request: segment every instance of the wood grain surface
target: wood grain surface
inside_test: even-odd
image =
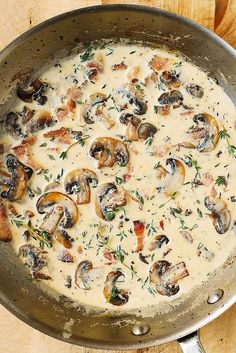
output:
[[[138,1],[128,0],[124,1],[108,0],[23,0],[0,0],[0,50],[2,49],[15,38],[23,32],[46,19],[61,13],[74,9],[90,5],[118,3],[140,4],[145,5],[163,8],[176,13],[181,14],[194,20],[213,30],[236,48],[236,0],[142,0]],[[94,350],[86,348],[78,347],[62,342],[58,341],[35,330],[23,323],[12,315],[4,308],[0,306],[0,353],[55,353],[105,353],[105,351]],[[200,330],[200,336],[207,353],[236,353],[236,304],[220,317]],[[176,341],[171,343],[149,349],[139,350],[134,353],[180,353],[181,351]]]

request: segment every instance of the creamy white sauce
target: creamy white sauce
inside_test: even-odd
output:
[[[42,190],[60,174],[63,167],[63,174],[55,191],[65,192],[63,179],[71,170],[79,168],[87,168],[97,173],[99,185],[108,182],[114,182],[120,191],[124,188],[128,193],[138,191],[144,201],[142,206],[128,196],[124,214],[123,210],[117,212],[114,221],[107,222],[99,218],[95,212],[95,202],[96,188],[91,188],[91,200],[89,204],[78,205],[79,218],[76,224],[66,232],[74,239],[72,248],[68,250],[74,258],[74,263],[64,263],[57,259],[64,247],[54,239],[52,248],[45,247],[47,264],[41,271],[53,278],[45,283],[60,293],[80,303],[102,308],[125,310],[155,305],[174,300],[204,282],[213,271],[221,265],[234,248],[236,243],[236,235],[233,229],[233,223],[236,219],[236,203],[231,201],[231,197],[236,195],[236,160],[227,153],[227,144],[225,139],[220,139],[215,149],[210,152],[200,152],[195,149],[177,148],[176,144],[190,139],[186,132],[193,124],[193,118],[196,114],[209,113],[215,118],[221,131],[225,127],[230,136],[231,145],[235,145],[236,138],[235,119],[235,108],[226,94],[207,74],[182,58],[163,50],[138,45],[110,44],[107,48],[96,50],[101,53],[104,61],[104,72],[99,72],[94,83],[89,82],[85,87],[73,113],[69,114],[55,125],[35,133],[37,140],[32,147],[32,158],[43,166],[44,171],[38,175],[34,173],[28,184],[34,191],[38,187]],[[148,64],[155,55],[171,59],[171,65],[166,69],[176,68],[180,74],[181,85],[177,88],[183,95],[185,105],[193,108],[188,116],[182,114],[189,110],[181,106],[175,109],[171,108],[168,115],[163,116],[154,112],[154,106],[159,105],[158,98],[163,92],[168,90],[163,84],[151,83],[141,87],[148,106],[147,113],[138,117],[156,126],[158,130],[154,137],[150,146],[143,140],[135,141],[127,145],[130,155],[130,164],[122,168],[116,164],[112,167],[97,169],[97,161],[88,154],[89,148],[96,137],[111,137],[120,139],[119,135],[125,135],[126,126],[119,122],[120,113],[115,108],[112,99],[107,100],[107,113],[116,124],[109,130],[98,121],[89,126],[81,120],[81,108],[91,94],[99,92],[113,97],[117,104],[123,101],[117,90],[130,80],[126,76],[135,66],[141,70],[134,76],[141,82],[153,72]],[[19,100],[13,111],[21,112],[24,105],[36,110],[48,110],[56,118],[55,110],[66,102],[66,93],[69,88],[81,85],[84,81],[86,61],[81,63],[79,54],[59,62],[60,66],[50,68],[39,78],[49,84],[47,92],[48,102],[42,107],[34,103],[24,103]],[[155,166],[159,162],[164,168],[166,159],[171,157],[180,160],[189,156],[201,166],[199,180],[207,173],[212,174],[212,184],[195,186],[191,184],[196,174],[196,168],[187,166],[183,161],[185,171],[185,183],[172,199],[156,189],[158,184]],[[157,293],[153,284],[145,282],[152,264],[163,259],[174,265],[184,260],[189,275],[178,282],[180,289],[176,295],[169,297]],[[213,185],[217,193],[226,203],[231,215],[231,221],[228,231],[221,235],[216,232],[204,202],[205,197],[211,194]],[[118,285],[129,290],[129,301],[123,306],[117,307],[107,302],[102,291],[108,272],[121,270],[125,276],[125,282]],[[58,156],[69,146],[43,138],[44,133],[63,127],[81,131],[88,136],[83,147],[77,143],[69,150],[64,160]],[[89,259],[95,268],[99,269],[99,278],[95,277],[90,290],[84,290],[77,287],[74,280],[75,269],[80,262]],[[36,202],[39,196],[29,199],[27,192],[22,199],[13,203],[20,215],[24,215],[26,210],[32,210],[35,216],[30,220],[35,228],[39,227],[45,215],[40,215],[36,209]],[[99,247],[98,224],[104,225],[103,237],[109,236],[109,248],[116,249],[120,246],[124,251],[124,263],[118,260],[112,265],[103,255],[106,245]],[[139,254],[135,251],[137,240],[133,230],[133,223],[136,219],[145,223],[144,248],[141,252],[146,258],[148,265],[140,261]],[[22,236],[24,229],[12,224],[13,236],[12,245],[17,253],[25,241]],[[194,98],[185,90],[188,83],[196,83],[204,89],[203,98]],[[169,243],[152,251],[147,250],[154,237],[162,234],[168,237]],[[197,254],[203,245],[214,255],[210,261]],[[161,145],[169,145],[170,149],[162,158],[154,153]],[[1,138],[6,145],[18,145],[19,142],[6,135]],[[112,66],[123,61],[128,69],[120,71],[112,71]],[[225,176],[228,186],[214,184],[219,176]],[[117,185],[116,180],[126,174],[132,175],[129,180]],[[191,234],[193,242],[188,242],[180,232],[184,230]],[[67,275],[73,279],[71,289],[65,286]],[[180,214],[170,214],[171,208],[182,209]],[[38,247],[40,243],[32,239],[28,241]],[[134,107],[129,105],[125,112],[132,112]],[[186,217],[186,209],[193,211]],[[76,202],[76,195],[69,196]],[[218,151],[222,151],[221,155],[217,158]],[[125,234],[121,241],[121,233]],[[82,249],[80,254],[77,249]],[[136,274],[131,271],[131,266]]]

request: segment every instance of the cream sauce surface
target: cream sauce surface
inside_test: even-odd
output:
[[[41,240],[46,264],[39,271],[51,277],[42,281],[60,293],[80,303],[101,308],[124,310],[162,304],[167,301],[172,301],[204,282],[235,248],[236,240],[235,228],[236,214],[236,171],[235,148],[236,142],[235,107],[222,89],[204,72],[178,55],[157,48],[145,47],[138,44],[128,45],[119,43],[106,45],[102,48],[91,47],[84,52],[59,62],[41,75],[40,80],[47,83],[47,101],[42,107],[36,102],[26,103],[19,100],[12,111],[20,113],[25,105],[36,114],[42,110],[48,111],[56,121],[54,125],[35,132],[36,141],[30,147],[33,160],[42,167],[41,173],[34,172],[28,183],[28,188],[22,199],[12,202],[19,216],[8,213],[13,234],[12,245],[17,253],[22,245],[31,244],[40,249],[39,240],[32,239],[32,233],[22,236],[30,219],[32,229],[40,229],[45,215],[38,212],[36,202],[43,193],[54,191],[66,194],[64,180],[68,173],[79,168],[87,168],[97,174],[98,185],[90,184],[91,198],[90,203],[78,205],[79,218],[73,227],[64,229],[73,240],[71,248],[66,249],[55,238],[55,233],[49,235],[50,248]],[[110,137],[123,141],[129,152],[129,163],[120,167],[117,162],[111,167],[98,168],[98,161],[89,154],[90,145],[99,137]],[[170,296],[160,294],[154,282],[149,277],[150,268],[158,261],[166,261],[172,266],[184,262],[187,272],[174,286],[179,286],[177,293]],[[107,215],[115,218],[108,222],[95,213],[96,194],[99,186],[105,183],[113,183],[119,191],[124,193],[127,203]],[[207,127],[202,122],[196,123],[193,119],[197,114],[211,114],[219,129],[216,133],[219,139],[210,151],[184,147],[181,143],[188,142],[197,145],[197,139],[193,140],[193,129]],[[127,141],[127,126],[119,121],[120,116],[126,113],[132,114],[140,119],[140,124],[147,122],[156,127],[157,132],[146,139],[140,138],[136,141]],[[220,217],[204,205],[206,197],[223,200],[227,215],[220,215],[227,224],[230,213],[229,224],[224,234],[218,234],[213,223]],[[76,267],[84,260],[91,261],[93,268],[84,281],[88,280],[87,289],[80,288],[75,282]],[[112,291],[111,300],[103,295],[107,274],[112,271],[120,271],[123,275]],[[84,112],[89,109],[90,95],[99,93],[105,95],[106,100],[93,106],[90,113],[95,123],[88,124],[83,120]],[[162,104],[158,100],[162,93],[179,90],[183,100]],[[47,133],[64,127],[70,143],[60,143],[57,138],[51,139],[42,136]],[[12,147],[20,145],[21,141],[5,134],[0,138],[5,147],[5,152],[12,153]],[[166,163],[167,159],[178,160],[185,172],[184,180],[178,180],[179,170],[173,172]],[[137,251],[137,236],[134,230],[134,221],[139,221],[138,225],[144,226],[143,241],[140,251]],[[134,112],[137,108],[131,99],[137,95],[147,106],[146,113],[139,115]],[[203,91],[203,97],[193,96],[186,88],[189,84],[198,85]],[[118,295],[121,287],[128,302],[119,306],[111,303]],[[210,146],[215,143],[211,126],[207,131]],[[170,82],[163,79],[163,72],[172,71],[173,76]],[[68,195],[76,203],[79,188],[74,187],[74,194]],[[104,115],[113,125],[109,130],[103,122]],[[60,261],[68,251],[71,262]],[[21,253],[20,259],[26,264],[27,255]],[[154,243],[156,236],[167,236],[158,242]],[[71,111],[67,110],[69,100],[73,100]],[[79,131],[83,134],[79,137],[70,131]],[[116,65],[123,63],[118,70]],[[33,212],[31,219],[28,210]],[[170,191],[166,192],[168,183]]]

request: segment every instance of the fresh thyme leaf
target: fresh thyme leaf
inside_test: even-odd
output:
[[[60,158],[64,160],[66,157],[67,159],[67,151],[63,151],[63,153],[62,151],[59,157]]]
[[[119,177],[116,176],[115,179],[116,183],[119,185],[123,183],[123,179]]]
[[[53,155],[49,154],[48,155],[49,159],[54,160],[55,160],[55,157]]]
[[[159,204],[159,208],[162,208],[168,203],[172,200],[175,199],[175,198],[177,194],[177,192],[174,192],[168,200],[164,203],[160,205]]]
[[[226,185],[227,184],[226,180],[224,176],[218,176],[215,182],[216,185],[218,186],[222,185]]]
[[[198,208],[197,207],[197,212],[200,218],[204,217],[203,216],[202,211]]]
[[[90,45],[85,51],[84,53],[80,55],[80,59],[82,63],[83,62],[90,60],[93,56],[94,54],[92,52],[92,48]]]
[[[115,211],[111,210],[107,210],[104,212],[104,216],[107,221],[110,221],[114,219],[115,217]]]
[[[38,146],[40,147],[46,147],[47,145],[47,143],[42,143],[42,144]]]
[[[224,126],[222,131],[221,129],[218,134],[220,139],[223,139],[230,138],[230,136]]]
[[[148,138],[145,142],[145,144],[148,148],[149,147],[151,146],[153,142],[153,138],[152,137]]]
[[[141,204],[144,205],[144,200],[142,196],[141,196],[137,190],[133,191],[132,192]]]

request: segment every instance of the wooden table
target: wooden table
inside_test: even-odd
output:
[[[0,0],[0,50],[21,33],[46,19],[63,12],[90,5],[102,4],[119,3],[123,1],[101,0],[10,0]],[[236,48],[236,0],[143,0],[137,1],[127,0],[122,3],[139,4],[160,7],[185,16],[195,20],[214,31]],[[100,353],[99,351],[73,346],[67,343],[61,342],[47,336],[37,331],[23,323],[12,315],[4,308],[0,306],[0,353],[55,353]],[[200,333],[202,341],[207,353],[236,353],[236,305],[220,317],[202,329]],[[175,341],[158,347],[143,350],[139,350],[135,353],[141,353],[149,351],[151,353],[180,353],[180,349]]]

